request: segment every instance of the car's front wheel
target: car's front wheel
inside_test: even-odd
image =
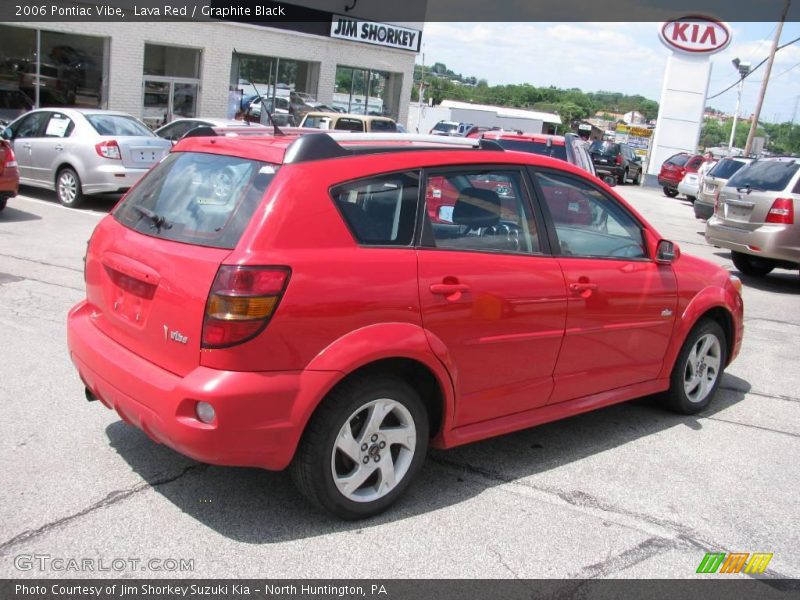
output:
[[[678,193],[677,189],[671,188],[664,186],[663,189],[664,194],[668,197],[672,198],[677,197]]]
[[[1,211],[6,208],[7,202],[7,198],[0,198],[0,211]]]
[[[695,414],[708,406],[720,383],[727,357],[726,335],[716,320],[704,319],[697,324],[686,339],[677,359],[671,375],[670,388],[663,398],[667,407],[682,414]]]
[[[774,268],[774,264],[767,259],[761,258],[738,252],[732,251],[731,253],[733,265],[743,274],[749,276],[760,277],[765,276],[771,272]]]
[[[627,181],[629,176],[628,170],[627,169],[623,171],[623,172],[618,179],[618,181],[620,185],[624,185]]]
[[[353,520],[373,516],[388,508],[405,490],[422,465],[428,446],[428,420],[427,413],[417,392],[404,381],[390,375],[373,375],[346,382],[333,390],[314,414],[307,427],[292,465],[292,476],[298,488],[312,504],[341,518]]]
[[[77,208],[83,203],[84,197],[81,182],[77,173],[70,167],[64,167],[58,173],[56,180],[56,191],[59,202],[63,205],[70,208]]]

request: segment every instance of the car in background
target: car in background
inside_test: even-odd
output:
[[[740,281],[715,264],[684,254],[608,187],[566,162],[529,153],[504,151],[485,140],[399,135],[377,137],[365,146],[362,137],[340,132],[294,132],[285,135],[186,137],[94,228],[85,256],[85,297],[68,312],[68,352],[90,400],[97,400],[156,441],[203,463],[292,471],[293,480],[310,505],[350,520],[375,516],[397,501],[423,466],[428,447],[447,449],[656,393],[670,410],[691,415],[709,408],[727,367],[739,352],[744,332]],[[448,223],[427,220],[426,188],[442,179],[459,192]],[[106,439],[98,420],[86,418],[86,427]],[[108,476],[106,465],[88,465],[99,476]],[[572,437],[569,445],[592,444]]]
[[[305,128],[359,132],[381,132],[390,133],[397,132],[397,125],[395,121],[387,117],[348,113],[328,112],[310,112],[305,114],[298,127]]]
[[[173,144],[183,137],[188,132],[198,127],[226,127],[230,128],[243,127],[250,127],[262,129],[266,127],[258,123],[252,123],[248,121],[244,121],[228,119],[202,118],[182,118],[174,120],[168,124],[156,129],[154,133],[161,138],[171,141]]]
[[[34,104],[33,100],[22,91],[16,85],[0,82],[0,125],[6,125],[11,121],[28,111],[33,109]]]
[[[740,157],[727,157],[722,159],[707,172],[704,177],[695,201],[693,206],[694,212],[696,218],[705,220],[711,217],[714,212],[714,208],[718,191],[725,186],[728,180],[740,169],[746,165],[751,163],[753,159]]]
[[[430,135],[444,135],[448,136],[453,134],[456,130],[457,131],[460,124],[459,122],[441,120],[434,125],[429,132]]]
[[[657,179],[660,186],[661,184],[664,194],[668,197],[673,198],[679,196],[678,185],[683,179],[686,173],[692,172],[696,173],[702,164],[704,159],[702,155],[691,155],[687,153],[678,153],[666,159],[662,165]]]
[[[733,265],[743,274],[753,276],[765,276],[776,268],[797,270],[800,266],[800,178],[800,157],[775,157],[755,161],[738,170],[719,191],[714,213],[706,224],[705,238],[710,244],[731,250]]]
[[[617,179],[619,184],[623,185],[630,180],[637,185],[641,183],[642,169],[642,162],[631,146],[625,143],[598,140],[594,140],[589,146],[589,151],[595,170],[599,176],[609,175]]]
[[[11,144],[6,140],[0,138],[0,212],[5,208],[9,199],[17,195],[19,183],[19,174],[16,159]]]
[[[479,136],[484,139],[496,141],[503,149],[516,151],[527,152],[560,159],[570,163],[593,175],[597,174],[589,153],[587,145],[580,137],[573,133],[568,133],[564,136],[535,133],[500,131],[485,131]]]
[[[170,141],[158,137],[139,120],[126,113],[95,109],[71,109],[39,109],[27,113],[11,123],[3,130],[2,137],[11,143],[18,163],[20,183],[55,190],[59,201],[63,206],[76,207],[83,203],[86,195],[127,191],[155,164],[167,154],[172,145]]]

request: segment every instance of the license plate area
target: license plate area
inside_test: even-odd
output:
[[[724,215],[726,219],[745,222],[750,220],[749,219],[752,209],[747,207],[738,206],[726,203],[724,205]]]

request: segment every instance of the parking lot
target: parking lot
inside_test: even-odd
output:
[[[712,408],[692,418],[665,412],[647,398],[445,452],[432,451],[421,475],[401,502],[379,518],[353,523],[340,522],[307,508],[286,474],[201,465],[155,443],[98,403],[89,403],[66,351],[66,313],[83,295],[82,258],[92,229],[116,198],[92,198],[84,210],[68,210],[56,204],[53,193],[25,188],[0,215],[0,406],[4,412],[0,429],[0,577],[92,577],[97,576],[330,578],[525,577],[692,577],[706,552],[773,552],[766,577],[800,577],[797,476],[800,459],[800,279],[797,272],[778,271],[764,279],[744,278],[745,336],[742,352],[728,370]],[[733,269],[728,252],[709,247],[687,201],[666,198],[660,190],[627,186],[615,188],[683,250]],[[19,558],[35,555],[93,561],[95,572],[58,570]],[[157,569],[181,560],[194,562],[186,571]],[[142,562],[102,571],[117,558]]]

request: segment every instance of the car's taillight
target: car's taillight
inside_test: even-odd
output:
[[[274,313],[285,290],[290,276],[290,268],[278,266],[260,267],[250,267],[222,265],[217,273],[208,298],[203,326],[202,343],[203,348],[221,348],[239,344],[253,338],[262,331]]]
[[[121,155],[119,146],[116,140],[102,141],[94,146],[98,155],[104,158],[121,160]]]
[[[616,165],[622,165],[623,163],[623,158],[622,154],[617,154],[616,157],[615,161]]]
[[[794,215],[793,200],[790,198],[777,198],[773,203],[768,213],[766,220],[767,223],[785,224],[790,225],[794,223]]]
[[[5,160],[2,168],[17,168],[18,165],[13,150],[10,145],[6,144],[6,148]]]

